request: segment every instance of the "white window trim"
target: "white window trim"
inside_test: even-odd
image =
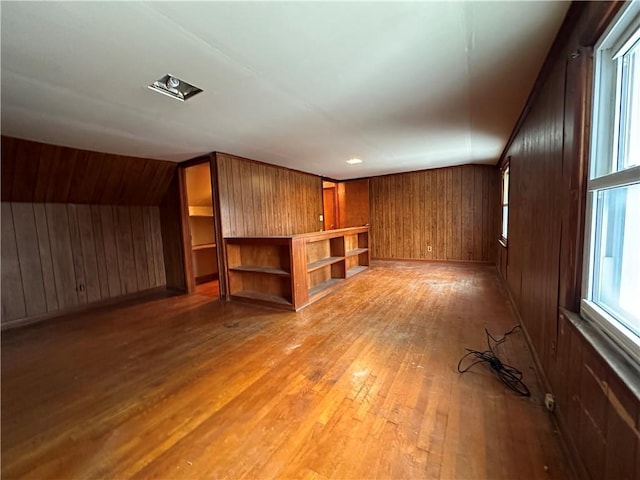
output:
[[[507,162],[503,166],[500,171],[500,179],[501,201],[500,209],[501,215],[501,220],[500,225],[501,229],[500,233],[499,242],[504,248],[508,248],[508,244],[509,228],[508,224],[509,216],[507,216],[507,236],[502,236],[502,227],[504,220],[504,206],[509,207],[509,193],[511,190],[511,171],[510,173],[511,156],[509,156]],[[504,193],[504,176],[508,169],[509,173],[508,186],[508,192],[507,199],[505,204]]]
[[[640,166],[591,179],[595,168],[595,159],[604,150],[612,153],[611,139],[602,143],[600,122],[611,121],[612,114],[610,106],[617,103],[619,92],[607,86],[612,80],[611,68],[606,71],[601,65],[604,50],[615,51],[614,57],[618,56],[637,38],[625,39],[640,24],[640,1],[636,0],[631,3],[619,13],[595,46],[595,58],[591,144],[589,168],[590,178],[587,188],[587,203],[585,225],[582,290],[582,297],[580,305],[580,315],[613,342],[617,350],[640,366],[640,339],[604,310],[590,300],[592,296],[592,277],[594,265],[595,227],[596,220],[594,214],[597,190],[633,184],[640,180]],[[601,93],[605,87],[608,94],[615,95],[615,103],[611,102],[611,98],[605,99]],[[617,152],[614,152],[612,161],[617,161]],[[618,130],[614,129],[614,142]],[[618,125],[618,118],[613,121]]]

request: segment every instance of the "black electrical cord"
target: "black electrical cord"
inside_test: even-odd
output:
[[[466,349],[468,353],[463,356],[458,363],[457,367],[458,373],[464,373],[468,371],[475,365],[481,363],[487,363],[491,369],[495,372],[501,382],[510,389],[522,396],[530,396],[530,391],[522,380],[523,373],[516,368],[502,362],[494,352],[494,348],[505,342],[507,336],[521,328],[518,324],[509,331],[504,334],[501,338],[497,339],[491,335],[485,327],[488,350],[480,351],[470,349]],[[467,357],[474,357],[477,359],[465,368],[461,369],[461,365]]]

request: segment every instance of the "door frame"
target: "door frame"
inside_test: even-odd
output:
[[[226,298],[227,289],[227,263],[221,224],[217,162],[216,153],[211,153],[179,163],[178,165],[180,196],[180,209],[181,227],[183,234],[183,248],[185,282],[187,293],[193,293],[196,287],[191,250],[191,236],[189,218],[188,198],[186,188],[186,168],[200,164],[209,163],[211,179],[211,193],[213,213],[214,235],[216,246],[216,254],[218,266],[219,298]]]

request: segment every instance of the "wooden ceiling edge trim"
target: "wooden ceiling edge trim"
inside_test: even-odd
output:
[[[508,152],[520,131],[532,107],[540,93],[544,84],[550,75],[552,68],[565,52],[568,42],[575,33],[585,15],[589,15],[589,8],[607,8],[604,12],[586,21],[582,32],[578,32],[579,46],[586,47],[592,47],[624,4],[624,0],[614,0],[603,5],[587,2],[572,2],[560,28],[550,48],[522,110],[500,156],[497,165],[500,169],[504,166]]]

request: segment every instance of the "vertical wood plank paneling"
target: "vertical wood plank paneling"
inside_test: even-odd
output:
[[[88,302],[88,298],[86,284],[86,277],[84,257],[81,244],[77,213],[77,205],[70,204],[68,205],[69,231],[70,235],[74,269],[76,282],[75,283],[77,291],[78,300],[80,304],[85,304]]]
[[[565,60],[561,59],[540,92],[538,100],[524,123],[521,135],[521,149],[517,140],[510,150],[510,203],[508,265],[508,284],[545,371],[549,367],[556,349],[557,335],[557,317],[559,282],[559,264],[561,220],[558,190],[561,184],[563,136],[552,133],[563,129],[565,74]]]
[[[137,278],[134,251],[133,248],[133,239],[129,209],[122,206],[116,206],[114,209],[114,223],[116,231],[116,243],[118,255],[121,286],[124,294],[133,293],[137,291]]]
[[[26,309],[22,283],[22,279],[15,234],[11,205],[7,202],[2,202],[1,207],[1,247],[0,245],[2,266],[1,271],[1,289],[2,321],[4,323],[10,320],[21,318],[26,316]]]
[[[421,258],[420,246],[423,242],[423,235],[420,233],[424,231],[424,215],[422,213],[425,209],[423,186],[424,185],[423,172],[419,172],[412,176],[410,182],[409,199],[410,210],[409,214],[405,219],[405,232],[407,228],[411,233],[411,249],[409,258]]]
[[[149,288],[149,268],[147,258],[143,214],[142,207],[131,206],[130,210],[133,244],[134,257],[138,290],[144,290]]]
[[[501,213],[501,206],[496,205],[495,208],[492,204],[489,197],[490,187],[490,178],[491,172],[487,172],[483,175],[482,184],[482,202],[480,206],[482,214],[483,224],[482,243],[481,258],[489,258],[490,242],[494,241],[493,236],[495,235],[498,239],[499,226],[495,226],[489,222],[489,214],[497,207],[499,207]],[[498,175],[497,168],[493,175]]]
[[[404,253],[404,242],[403,233],[404,217],[405,213],[403,209],[403,198],[404,186],[402,183],[402,178],[399,176],[392,176],[391,178],[393,190],[393,201],[392,206],[397,214],[393,216],[393,225],[392,235],[396,238],[403,238],[403,241],[393,242],[392,254],[392,258],[402,258]]]
[[[245,212],[244,204],[245,200],[242,190],[243,177],[240,162],[234,159],[231,163],[231,174],[233,190],[233,197],[236,210],[236,214],[234,219],[235,229],[235,235],[249,235],[248,230],[245,225],[245,219],[253,213],[249,208]]]
[[[100,280],[100,275],[98,267],[96,240],[93,229],[93,222],[90,205],[77,205],[76,210],[78,226],[85,278],[85,285],[87,301],[89,303],[95,302],[102,299]]]
[[[461,258],[469,260],[473,260],[473,236],[474,226],[477,220],[474,216],[474,208],[473,204],[474,200],[474,169],[471,165],[462,167],[461,172],[462,177],[461,184]]]
[[[640,438],[636,432],[638,427],[635,422],[640,412],[639,401],[620,380],[610,375],[609,380],[607,409],[605,466],[603,478],[619,479],[626,478],[632,478],[630,474],[636,470],[636,453],[640,445]],[[636,471],[636,478],[640,475],[640,471]]]
[[[427,251],[430,244],[433,248],[433,243],[432,234],[433,232],[431,216],[432,211],[431,186],[431,172],[425,171],[421,173],[422,178],[419,184],[420,206],[417,213],[422,219],[422,223],[421,230],[426,232],[425,238],[419,242],[419,248],[417,252],[418,258],[432,259],[432,252]]]
[[[235,220],[235,205],[231,182],[232,181],[230,159],[227,155],[216,155],[219,180],[219,192],[221,215],[221,227],[224,236],[235,236],[235,227],[233,223]]]
[[[449,237],[449,241],[452,246],[452,254],[451,259],[464,259],[462,252],[462,193],[461,189],[462,185],[462,168],[449,169],[451,177],[450,205],[451,213],[451,232]]]
[[[438,223],[439,214],[437,206],[438,206],[437,187],[437,171],[429,171],[430,195],[430,212],[431,218],[430,229],[430,242],[425,248],[426,254],[426,258],[431,259],[437,259]],[[432,251],[428,252],[429,245],[432,247]]]
[[[113,219],[113,207],[81,204],[52,204],[17,202],[2,202],[2,325],[24,321],[128,293],[134,293],[151,287],[165,285],[161,232],[158,207],[136,207],[120,206],[116,225]],[[127,278],[123,278],[118,263],[128,266]],[[119,245],[125,262],[119,262],[118,250]],[[137,226],[132,228],[129,214]]]
[[[42,270],[33,205],[29,203],[12,203],[11,206],[17,246],[27,317],[42,314],[48,310],[44,288]]]
[[[340,228],[355,227],[370,224],[370,209],[369,186],[369,179],[358,180],[342,182],[338,185],[339,189],[339,222]],[[317,206],[313,204],[315,198],[309,198],[310,211],[308,213],[309,218],[315,218],[317,214],[316,210]],[[315,188],[314,179],[310,178],[311,183],[306,195],[312,196],[313,188]]]
[[[608,363],[615,360],[596,352],[591,346],[600,342],[584,338],[588,329],[576,327],[578,320],[566,311],[577,312],[579,304],[584,226],[584,207],[590,110],[589,86],[593,76],[591,47],[620,6],[605,2],[586,2],[573,5],[539,77],[522,116],[515,128],[503,161],[510,160],[509,236],[507,249],[500,248],[501,270],[523,323],[529,334],[534,352],[557,400],[556,408],[561,428],[579,471],[579,476],[587,478],[637,478],[640,474],[638,438],[638,397],[632,395]],[[500,219],[498,206],[494,209],[496,220]],[[500,227],[496,221],[496,234]]]
[[[371,221],[372,253],[375,258],[401,258],[491,261],[489,247],[483,248],[483,239],[489,239],[494,226],[492,222],[493,214],[489,211],[493,201],[484,197],[494,198],[498,185],[487,183],[486,193],[484,180],[496,174],[495,167],[471,165],[462,167],[454,167],[371,178]],[[432,251],[428,252],[428,246],[432,246]]]
[[[153,234],[152,238],[153,250],[153,255],[155,267],[156,284],[157,286],[166,285],[166,269],[163,254],[163,236],[161,228],[160,213],[159,207],[150,207],[150,213],[151,227]]]
[[[156,267],[155,262],[158,260],[154,257],[153,236],[153,231],[151,223],[151,216],[150,207],[143,207],[142,209],[144,236],[144,243],[145,253],[147,260],[147,273],[149,281],[149,285],[152,287],[158,286],[156,272]]]
[[[113,206],[100,206],[100,215],[107,271],[107,275],[110,297],[114,297],[124,294],[120,277],[120,262],[118,256],[114,219]]]
[[[162,236],[162,245],[167,288],[183,291],[186,291],[187,287],[185,275],[185,259],[183,255],[184,242],[189,242],[182,237],[182,227],[179,172],[176,172],[169,187],[160,207],[160,216]]]
[[[72,251],[69,222],[67,207],[65,204],[46,204],[45,210],[47,215],[47,221],[49,232],[53,264],[56,289],[58,297],[58,303],[60,310],[78,305],[79,301],[76,289],[76,274],[74,268],[74,259]]]
[[[94,234],[95,244],[96,260],[98,272],[98,277],[100,288],[100,294],[102,299],[110,298],[111,294],[109,288],[109,281],[106,256],[105,251],[105,244],[102,226],[101,211],[100,207],[96,205],[90,205],[92,226]]]
[[[436,204],[435,209],[437,216],[437,222],[436,239],[437,243],[435,249],[436,259],[443,260],[447,258],[447,244],[446,240],[447,236],[447,230],[448,226],[447,221],[446,196],[447,192],[446,185],[446,169],[438,169],[436,172],[437,181]]]
[[[224,237],[256,235],[289,235],[319,230],[322,226],[317,217],[321,212],[322,200],[321,181],[319,177],[224,154],[217,154],[218,166],[221,218]]]
[[[50,242],[49,237],[49,229],[47,223],[47,217],[45,208],[45,204],[33,204],[34,213],[42,272],[42,278],[44,287],[47,306],[47,311],[55,311],[59,309],[55,280]]]
[[[471,216],[474,222],[482,225],[482,229],[472,229],[471,251],[472,249],[471,258],[482,258],[483,235],[488,234],[492,229],[487,230],[487,225],[483,215],[483,192],[484,179],[486,175],[485,170],[473,169],[473,188],[472,211]]]

